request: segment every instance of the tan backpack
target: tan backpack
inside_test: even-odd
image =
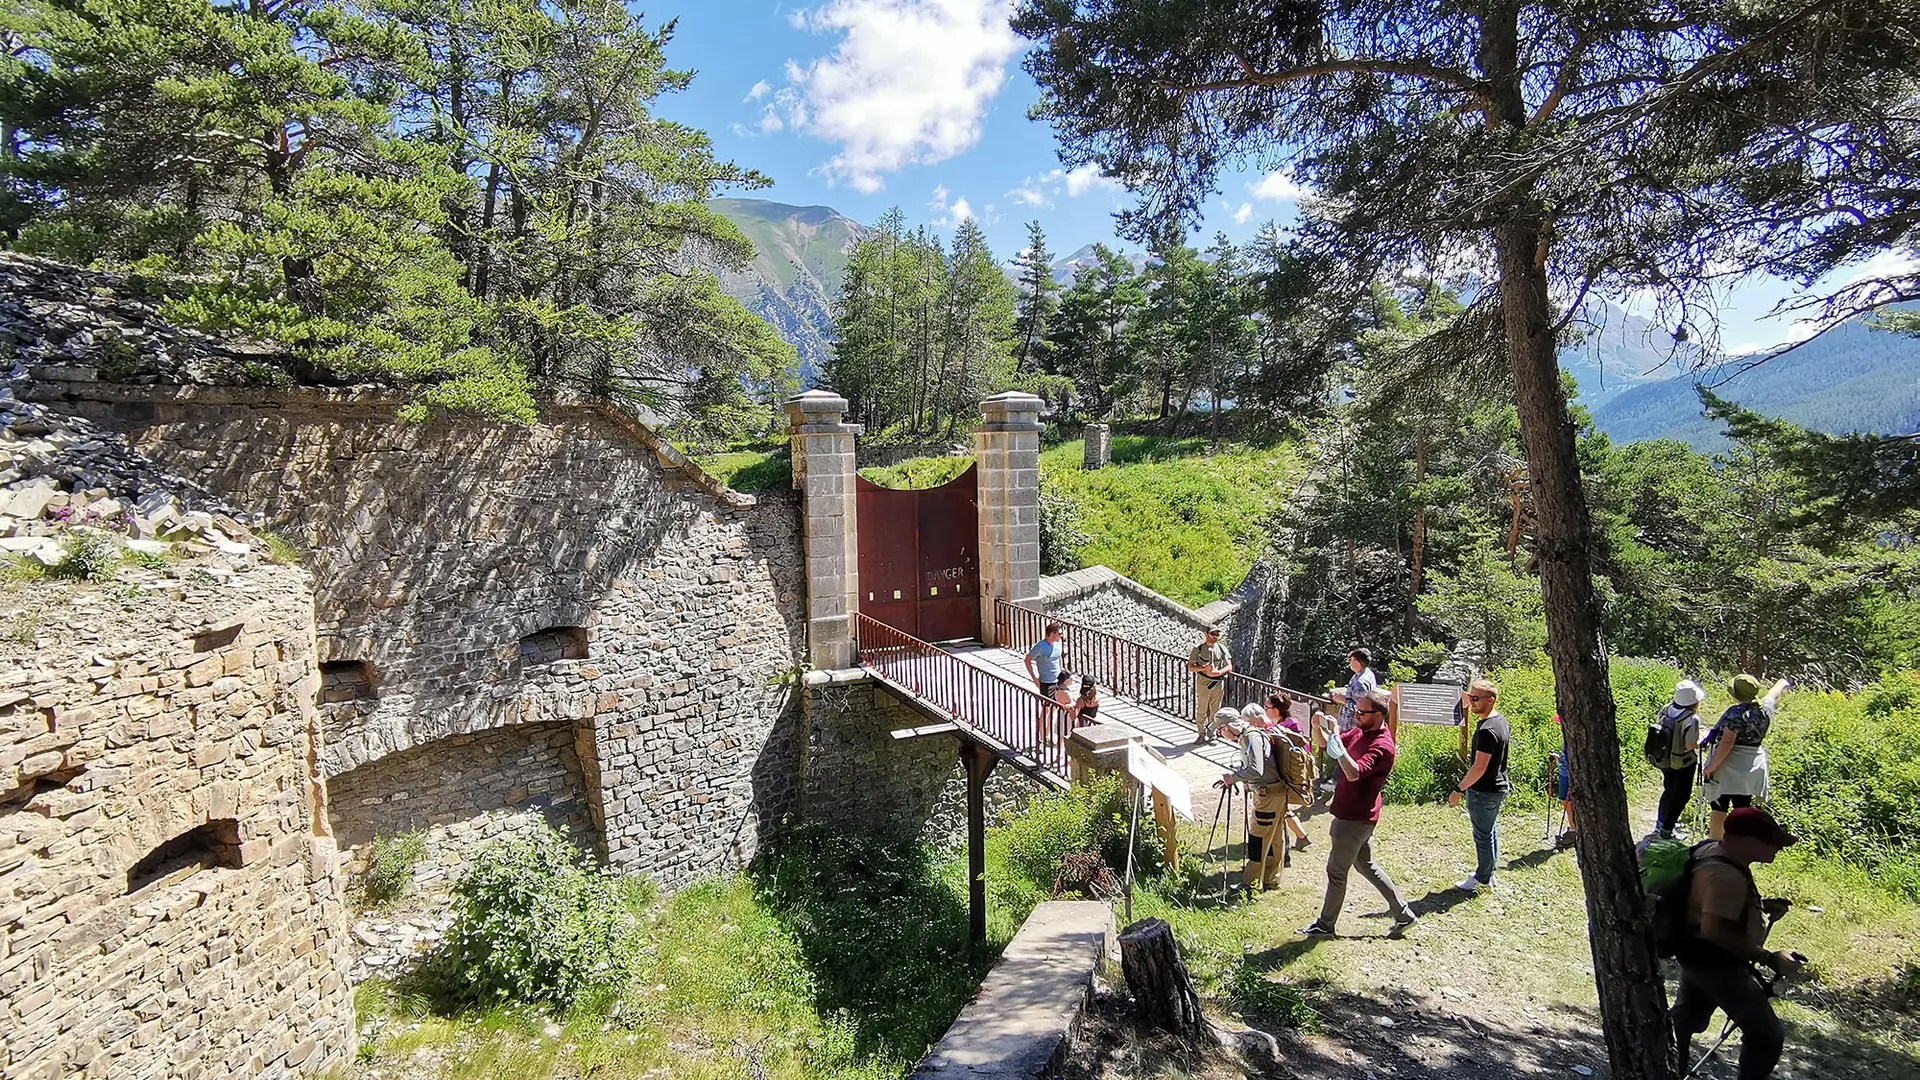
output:
[[[1312,753],[1307,737],[1291,729],[1277,725],[1267,731],[1269,742],[1269,755],[1273,768],[1279,779],[1279,785],[1285,789],[1289,800],[1303,805],[1310,801],[1309,794],[1312,771]]]

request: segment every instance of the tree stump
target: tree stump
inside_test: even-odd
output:
[[[1123,971],[1130,991],[1143,1018],[1152,1025],[1193,1041],[1210,1041],[1213,1035],[1201,1012],[1199,996],[1181,957],[1169,924],[1162,919],[1150,918],[1130,924],[1119,938]]]

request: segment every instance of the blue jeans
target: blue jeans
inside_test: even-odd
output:
[[[1465,796],[1467,813],[1472,826],[1477,859],[1475,876],[1483,885],[1491,883],[1499,851],[1497,825],[1500,810],[1506,796],[1506,792],[1484,792],[1470,789]]]

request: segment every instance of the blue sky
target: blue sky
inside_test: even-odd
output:
[[[980,221],[996,253],[1007,259],[1025,245],[1027,220],[1040,219],[1056,258],[1094,241],[1114,242],[1113,212],[1128,200],[1117,184],[1088,170],[1067,172],[1057,158],[1051,128],[1025,116],[1039,92],[1019,64],[1026,43],[1006,29],[1007,0],[828,0],[812,6],[745,0],[713,0],[675,7],[642,7],[650,24],[677,17],[679,31],[668,52],[670,64],[699,73],[690,90],[659,103],[664,116],[708,130],[721,155],[773,177],[772,188],[736,194],[801,205],[825,204],[858,221],[870,222],[896,204],[912,224],[931,223],[948,233],[963,215]],[[1244,241],[1267,220],[1289,220],[1299,191],[1284,174],[1255,172],[1226,178],[1195,244],[1203,248],[1217,230]],[[1790,322],[1763,316],[1789,290],[1770,281],[1738,287],[1728,297],[1719,339],[1725,352],[1756,351],[1794,336]]]

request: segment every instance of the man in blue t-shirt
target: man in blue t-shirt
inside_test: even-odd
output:
[[[1063,628],[1060,623],[1052,622],[1045,625],[1043,638],[1035,643],[1026,653],[1024,662],[1030,678],[1034,681],[1042,696],[1051,700],[1054,695],[1054,688],[1060,681],[1064,653]]]

